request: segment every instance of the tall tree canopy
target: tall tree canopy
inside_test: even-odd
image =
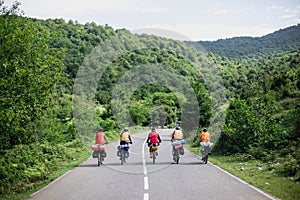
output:
[[[0,81],[0,130],[1,150],[9,148],[17,144],[24,143],[29,143],[34,141],[35,127],[35,122],[42,114],[43,109],[50,105],[51,101],[49,97],[52,92],[56,89],[55,85],[62,75],[62,70],[64,66],[60,60],[56,50],[49,48],[50,32],[44,29],[42,30],[30,19],[18,16],[19,12],[17,9],[18,4],[15,4],[10,10],[3,7],[0,17]]]

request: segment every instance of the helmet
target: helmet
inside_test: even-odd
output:
[[[128,131],[130,130],[126,127],[125,126],[124,131]]]
[[[151,131],[155,131],[156,129],[155,128],[151,128]]]
[[[103,132],[103,128],[99,128],[100,133],[102,130]]]
[[[180,127],[178,126],[176,126],[176,130],[180,130]]]
[[[203,128],[203,132],[207,132],[207,128]]]

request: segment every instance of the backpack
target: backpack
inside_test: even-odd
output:
[[[123,132],[121,135],[121,141],[128,141],[129,139],[129,133],[127,132]]]

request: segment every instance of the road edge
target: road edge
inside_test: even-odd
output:
[[[45,190],[55,183],[57,182],[64,177],[73,171],[74,168],[73,168],[69,170],[60,176],[55,179],[45,186],[35,192],[31,194],[30,195],[29,197],[31,198],[35,196],[41,192]]]
[[[238,181],[246,185],[256,191],[265,196],[271,200],[281,200],[281,199],[270,194],[269,194],[266,192],[256,187],[249,183],[234,175],[218,166],[213,163],[209,161],[208,160],[208,164],[216,168],[226,174]],[[192,153],[200,159],[202,158],[198,155],[190,151]]]
[[[231,177],[248,186],[258,192],[267,197],[271,200],[282,200],[278,198],[273,196],[274,195],[269,194],[258,188],[249,183],[234,175],[225,170],[220,167],[216,165],[211,162],[208,161],[209,164],[214,167],[225,173]]]

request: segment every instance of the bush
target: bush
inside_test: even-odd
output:
[[[299,161],[295,159],[292,155],[288,155],[287,157],[286,155],[286,159],[284,163],[283,164],[283,168],[281,172],[284,176],[294,176],[296,175],[298,170],[299,170]]]
[[[6,150],[0,159],[0,195],[13,194],[29,190],[33,188],[37,185],[49,178],[51,173],[57,170],[61,167],[63,162],[72,160],[78,155],[78,151],[83,151],[82,145],[79,140],[75,140],[66,144],[59,144],[55,145],[47,143],[35,143],[27,145],[16,145],[12,150]]]

